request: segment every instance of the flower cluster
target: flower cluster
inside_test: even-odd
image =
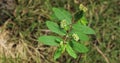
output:
[[[88,10],[83,4],[80,4],[79,7],[80,10],[84,10],[82,11],[85,12]]]
[[[66,21],[64,20],[63,19],[60,23],[60,27],[63,28],[65,28],[67,25]]]
[[[78,35],[75,33],[74,32],[72,36],[76,42],[77,40],[78,42],[79,38]]]

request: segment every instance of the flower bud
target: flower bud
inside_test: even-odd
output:
[[[60,45],[63,46],[63,41],[62,42],[61,40]]]

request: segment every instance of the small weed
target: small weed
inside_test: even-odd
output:
[[[46,45],[55,46],[59,47],[58,48],[55,53],[54,56],[54,60],[58,59],[66,50],[67,52],[71,57],[76,58],[77,58],[77,54],[75,53],[84,53],[88,52],[89,49],[82,43],[85,42],[89,40],[89,37],[86,35],[91,34],[95,34],[94,30],[87,26],[86,27],[87,21],[84,13],[87,11],[87,8],[82,5],[80,5],[79,10],[80,8],[79,12],[78,12],[72,16],[72,14],[69,14],[71,13],[61,8],[52,8],[54,17],[52,18],[59,19],[55,21],[58,23],[56,23],[52,21],[46,21],[46,24],[47,26],[50,30],[51,31],[59,35],[60,36],[41,36],[37,39],[41,42]]]

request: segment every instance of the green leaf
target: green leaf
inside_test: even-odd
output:
[[[84,15],[83,11],[79,11],[77,12],[76,12],[74,16],[75,20],[76,21],[80,20],[83,16]]]
[[[58,59],[61,55],[62,53],[62,48],[58,48],[55,53],[54,56],[54,60]]]
[[[72,58],[77,58],[77,56],[75,52],[69,44],[66,45],[66,50],[70,56],[74,57]]]
[[[54,13],[50,15],[50,19],[54,21],[58,21],[58,19],[55,15]]]
[[[88,23],[86,18],[85,17],[84,15],[80,20],[80,21],[83,25],[87,25],[87,23]]]
[[[89,39],[89,37],[85,34],[76,32],[78,35],[81,41],[88,41]]]
[[[55,52],[54,56],[54,60],[58,59],[64,51],[65,47],[64,45],[63,47],[59,47]]]
[[[80,53],[84,53],[88,52],[88,48],[82,44],[78,43],[79,42],[72,41],[71,44],[72,48],[76,51]]]
[[[69,26],[70,23],[71,25],[72,16],[69,12],[61,8],[53,8],[53,11],[55,15],[60,21],[65,20]]]
[[[56,23],[49,21],[47,21],[46,24],[47,26],[51,31],[63,36],[64,34],[65,36],[65,31],[64,31],[61,29],[60,28]]]
[[[42,36],[38,38],[38,41],[46,45],[56,46],[59,45],[58,41],[55,40],[61,40],[62,42],[62,39],[58,37],[54,36]]]
[[[80,22],[76,22],[78,23],[74,24],[72,28],[73,28],[73,30],[81,33],[90,34],[95,34],[95,31],[89,27],[81,24]]]

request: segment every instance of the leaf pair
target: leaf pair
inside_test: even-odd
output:
[[[69,43],[68,43],[62,47],[59,47],[56,51],[54,55],[54,60],[58,59],[60,57],[64,50],[66,50],[71,57],[76,58],[77,58],[77,56],[76,52],[83,53],[84,53],[88,52],[88,48],[82,44],[78,43],[74,41],[73,41]]]
[[[70,45],[68,43],[66,44],[62,47],[59,47],[56,51],[54,55],[54,60],[58,59],[65,50],[66,50],[71,57],[76,58],[77,58],[77,55]]]
[[[71,24],[72,16],[70,13],[65,10],[61,8],[54,8],[52,9],[54,13],[53,12],[54,17],[58,17],[56,18],[60,20],[58,21],[64,21],[62,20],[66,21],[66,25],[67,25]],[[65,31],[61,29],[59,25],[56,25],[58,24],[51,21],[47,21],[46,24],[47,26],[51,31],[63,36],[64,35],[67,33]]]
[[[84,53],[88,52],[88,48],[82,44],[78,43],[74,41],[71,42],[66,45],[66,50],[70,56],[74,57],[72,58],[77,58],[77,56],[76,51],[80,53]]]

